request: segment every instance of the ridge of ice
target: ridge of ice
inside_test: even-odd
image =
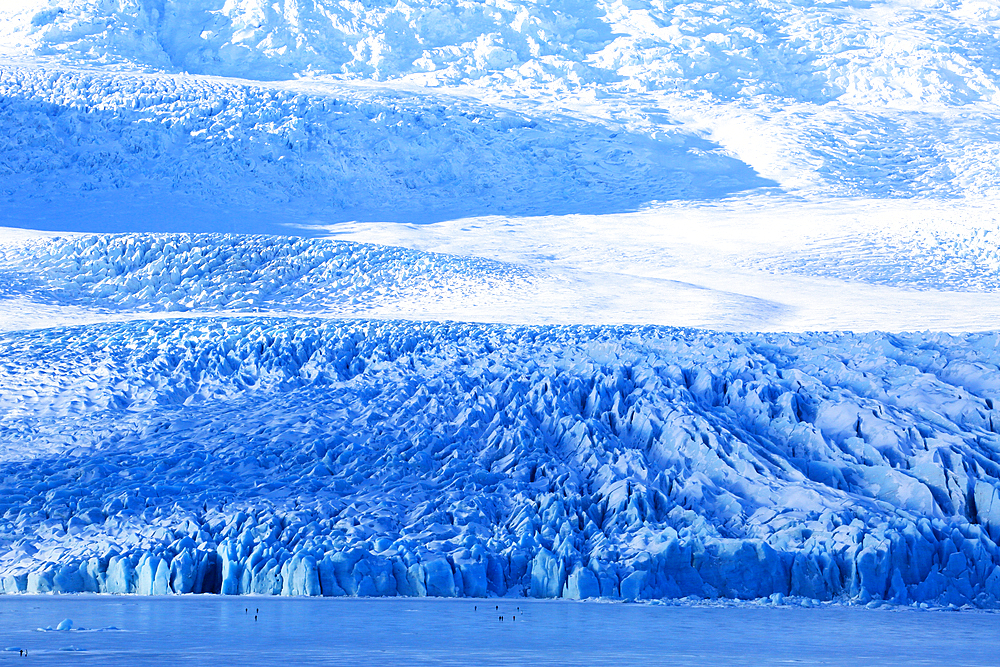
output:
[[[240,235],[196,234],[129,234],[125,235],[87,235],[0,246],[0,269],[6,270],[4,293],[30,299],[34,303],[87,308],[96,312],[156,313],[161,312],[271,311],[335,313],[349,308],[353,316],[375,311],[387,303],[428,301],[444,290],[471,298],[483,292],[514,292],[533,282],[530,270],[520,266],[472,257],[459,257],[386,246],[313,239]]]

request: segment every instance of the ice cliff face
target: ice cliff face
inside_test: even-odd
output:
[[[535,327],[360,321],[198,319],[124,323],[2,335],[3,548],[0,564],[4,591],[198,592],[327,595],[503,595],[511,592],[543,597],[795,596],[995,604],[1000,596],[1000,410],[1000,355],[997,335],[870,334],[734,335],[650,327]]]

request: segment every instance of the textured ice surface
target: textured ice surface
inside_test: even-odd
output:
[[[987,639],[996,632],[996,614],[976,612],[871,611],[841,607],[802,609],[797,604],[675,605],[569,604],[557,601],[512,600],[310,599],[194,597],[174,598],[129,598],[80,595],[51,597],[0,597],[7,650],[26,648],[35,660],[89,665],[134,666],[195,663],[208,666],[295,664],[300,665],[371,665],[381,667],[443,665],[498,667],[512,664],[614,666],[623,664],[670,665],[749,665],[783,661],[811,664],[915,665],[957,663],[976,667],[995,664],[995,646]],[[78,623],[70,632],[37,632],[68,614]]]
[[[170,0],[154,3],[132,0],[111,4],[66,0],[56,5],[36,0],[15,0],[5,5],[0,43],[11,53],[55,56],[71,62],[118,62],[161,69],[257,79],[289,78],[294,74],[345,74],[382,80],[416,75],[440,85],[473,81],[568,86],[623,81],[650,87],[702,91],[728,98],[765,94],[821,104],[843,98],[866,103],[936,102],[959,105],[983,101],[1000,102],[996,79],[998,54],[992,31],[1000,18],[994,2],[904,3],[755,2],[710,0],[693,5],[647,0],[627,3],[591,0],[539,4],[525,1],[444,3],[437,0],[402,5],[335,2],[331,0],[227,3],[222,7],[202,0]]]
[[[7,330],[151,317],[180,317],[210,313],[309,314],[326,317],[365,317],[543,324],[660,324],[729,330],[797,331],[855,329],[976,331],[993,330],[1000,316],[996,246],[992,243],[1000,217],[987,203],[855,202],[851,208],[768,198],[700,206],[665,205],[635,214],[515,218],[492,216],[419,225],[391,223],[346,223],[323,228],[340,241],[219,234],[39,235],[0,229],[0,307],[0,329]]]
[[[513,593],[544,597],[794,596],[994,605],[1000,593],[1000,467],[998,335],[872,334],[734,335],[649,327],[541,327],[255,319],[143,321],[3,335],[1,357],[4,521],[3,588],[13,591],[199,592],[334,595],[486,596]]]
[[[7,58],[0,69],[0,198],[0,224],[95,231],[277,231],[281,226],[359,219],[421,221],[490,214],[610,213],[634,210],[656,200],[709,200],[776,187],[808,197],[949,198],[1000,196],[1000,55],[993,40],[999,18],[995,2],[944,3],[710,2],[418,3],[394,6],[329,1],[212,4],[201,0],[106,3],[15,0],[0,8],[0,48]]]
[[[206,592],[341,596],[715,597],[997,604],[1000,597],[1000,446],[996,430],[1000,359],[997,334],[741,334],[625,324],[695,325],[730,330],[992,330],[1000,312],[995,202],[1000,193],[1000,58],[996,2],[587,2],[379,3],[9,0],[0,14],[0,224],[28,229],[129,234],[18,240],[0,259],[0,498],[0,591]],[[181,232],[334,233],[339,241]]]
[[[118,231],[282,231],[279,223],[304,225],[316,219],[402,219],[406,221],[501,213],[526,214],[631,210],[653,200],[712,199],[742,191],[776,185],[695,132],[673,127],[651,134],[594,118],[492,108],[466,96],[373,89],[365,86],[288,84],[266,87],[248,82],[172,76],[0,66],[0,202],[0,224],[61,230]]]
[[[532,282],[531,272],[520,266],[481,259],[418,252],[401,248],[329,241],[238,235],[92,235],[0,247],[0,293],[8,298],[23,297],[40,304],[83,307],[99,312],[278,311],[331,313],[349,309],[355,315],[390,304],[426,300],[445,290],[467,300],[491,291],[512,293]]]

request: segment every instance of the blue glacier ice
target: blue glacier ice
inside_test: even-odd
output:
[[[996,334],[735,334],[653,327],[532,326],[283,318],[196,318],[136,321],[3,334],[0,340],[3,536],[0,570],[4,592],[200,593],[348,596],[527,596],[551,598],[767,597],[994,605],[1000,597],[1000,411],[1000,337]]]
[[[268,2],[21,0],[0,6],[0,592],[461,598],[708,599],[996,607],[1000,600],[1000,337],[994,330],[1000,308],[1000,57],[996,1],[870,2],[707,0],[701,3],[424,0],[396,4],[306,0]]]

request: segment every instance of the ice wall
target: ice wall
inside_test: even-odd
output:
[[[887,334],[734,335],[651,327],[532,327],[364,321],[197,319],[137,322],[8,334],[0,336],[0,417],[3,520],[0,578],[5,592],[90,591],[153,593],[196,592],[325,595],[527,595],[543,597],[805,596],[809,598],[995,604],[1000,596],[1000,411],[1000,339],[997,335]]]

